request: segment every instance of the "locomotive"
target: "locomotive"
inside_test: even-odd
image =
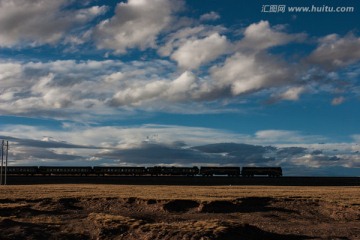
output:
[[[95,167],[87,166],[10,166],[6,168],[7,175],[19,175],[32,176],[36,175],[41,176],[68,176],[72,175],[81,176],[147,176],[145,175],[154,176],[198,176],[210,177],[215,175],[219,175],[233,177],[250,177],[259,176],[278,177],[282,176],[282,167],[242,167],[242,168],[234,166],[230,167],[206,166],[196,167],[198,166],[190,167],[168,167],[164,166],[142,167],[136,167],[94,166]]]

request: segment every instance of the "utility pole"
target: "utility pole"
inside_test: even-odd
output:
[[[5,141],[3,140],[2,139],[1,148],[1,162],[0,177],[0,185],[4,184],[3,183],[3,168],[4,152],[4,145]]]
[[[9,142],[4,140],[2,140],[1,145],[1,160],[0,177],[0,185],[6,185],[7,183],[7,172],[8,158]],[[5,156],[5,169],[4,166],[4,154]]]
[[[9,143],[10,142],[6,141],[6,153],[5,168],[5,174],[4,185],[7,185],[7,174],[8,158]]]

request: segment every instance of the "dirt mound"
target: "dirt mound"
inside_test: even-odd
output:
[[[80,202],[79,199],[73,198],[62,198],[58,200],[58,203],[66,209],[75,210],[81,210],[82,208],[83,207],[77,206],[75,205]]]
[[[360,211],[358,204],[333,202],[311,198],[302,198],[278,197],[271,198],[257,197],[239,198],[227,200],[203,200],[179,199],[175,200],[107,197],[101,198],[60,198],[56,197],[35,200],[17,199],[3,200],[0,204],[0,239],[118,239],[131,240],[154,239],[188,239],[192,240],[221,239],[315,239],[359,239],[360,233],[358,226]]]
[[[5,219],[0,221],[0,239],[4,240],[11,239],[46,239],[53,240],[57,239],[70,240],[76,239],[81,240],[85,240],[90,238],[84,234],[78,233],[70,233],[62,232],[58,226],[54,226],[50,225],[31,223],[16,221],[9,219]]]
[[[238,204],[231,201],[213,201],[209,202],[203,202],[199,208],[199,212],[204,213],[230,213],[239,211],[239,206]]]
[[[153,199],[149,199],[148,201],[147,199],[147,204],[149,205],[158,203],[157,202],[157,200]]]
[[[141,225],[142,221],[118,215],[105,214],[101,213],[92,213],[88,216],[88,220],[95,226],[91,229],[95,230],[90,234],[97,239],[113,239],[113,237],[118,236],[126,235],[131,230]]]
[[[180,239],[203,240],[220,240],[224,239],[229,240],[239,240],[244,239],[248,240],[257,239],[277,239],[307,239],[307,236],[286,234],[288,235],[283,235],[269,232],[262,230],[258,227],[247,224],[240,224],[233,221],[207,220],[193,221],[185,221],[174,223],[168,223],[164,222],[160,223],[147,223],[143,221],[117,215],[99,214],[91,214],[88,218],[94,225],[92,237],[98,239],[122,239],[127,240],[150,239],[154,239],[175,240]]]
[[[186,212],[190,210],[191,209],[199,207],[200,204],[196,201],[190,200],[171,200],[163,205],[163,209],[166,211],[171,212]]]

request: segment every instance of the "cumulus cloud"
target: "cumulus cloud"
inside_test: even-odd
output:
[[[189,39],[184,42],[177,50],[172,53],[171,58],[176,61],[181,68],[191,69],[195,69],[203,64],[214,60],[221,55],[229,51],[230,47],[230,43],[227,40],[225,36],[221,36],[217,33],[215,33],[202,39]]]
[[[250,25],[244,30],[244,38],[239,42],[237,47],[240,49],[261,50],[276,46],[284,45],[290,42],[297,41],[304,41],[307,35],[302,33],[298,34],[287,34],[282,31],[285,26],[279,25],[271,28],[269,21],[261,21]]]
[[[174,64],[167,61],[155,61],[149,62],[135,61],[127,63],[112,60],[100,61],[83,61],[65,60],[63,61],[37,62],[22,63],[18,62],[8,62],[0,63],[0,69],[4,69],[0,76],[3,87],[0,91],[0,109],[2,113],[30,116],[42,116],[65,119],[74,119],[74,112],[79,121],[87,117],[106,116],[115,115],[114,108],[136,107],[142,109],[155,107],[169,109],[173,108],[183,112],[183,108],[177,108],[176,105],[194,100],[200,102],[205,100],[211,88],[207,82],[199,78],[192,72],[186,71],[178,75],[167,75],[169,70],[175,68]],[[130,113],[131,109],[125,110],[120,114]]]
[[[107,100],[111,98],[120,89],[126,89],[130,85],[142,82],[150,78],[157,79],[157,75],[162,68],[168,69],[167,61],[141,62],[134,62],[125,64],[120,61],[113,61],[109,60],[101,61],[83,61],[65,60],[63,61],[37,62],[20,63],[22,62],[6,62],[0,63],[0,69],[4,70],[0,75],[3,88],[0,89],[0,111],[4,113],[13,113],[30,116],[50,116],[53,118],[61,117],[66,118],[73,116],[73,113],[77,112],[77,117],[85,116],[89,114],[114,114],[107,105]],[[92,112],[87,111],[91,108]],[[120,76],[124,77],[122,80]]]
[[[19,81],[19,76],[21,75],[22,71],[22,67],[20,63],[12,62],[0,62],[0,79],[2,86],[2,92],[3,94],[5,90],[9,88],[15,88],[21,86],[21,81]]]
[[[171,22],[178,18],[176,14],[183,3],[182,1],[155,0],[149,5],[143,0],[130,0],[117,4],[114,17],[101,22],[91,31],[99,48],[107,48],[123,54],[129,49],[136,48],[144,50],[148,48],[156,48],[158,55],[169,58],[122,62],[118,60],[85,61],[65,60],[42,62],[24,62],[10,60],[0,62],[0,79],[2,87],[0,91],[0,112],[4,114],[16,114],[24,116],[42,116],[61,119],[77,117],[80,121],[87,117],[93,120],[95,115],[119,117],[122,113],[140,110],[178,112],[195,112],[199,109],[207,109],[212,103],[211,110],[227,109],[230,104],[238,101],[240,97],[269,95],[272,102],[283,100],[297,101],[309,89],[319,88],[313,91],[328,91],[336,89],[337,79],[325,83],[317,80],[326,77],[301,61],[289,62],[280,55],[271,54],[269,48],[301,41],[306,38],[305,34],[287,34],[283,25],[271,26],[269,22],[263,21],[251,24],[243,31],[242,40],[234,40],[231,30],[219,25],[208,25],[194,21],[177,28],[171,28]],[[84,23],[104,12],[108,8],[95,6],[74,10],[68,1],[53,2],[45,7],[42,0],[38,0],[37,7],[43,11],[54,11],[59,14],[51,15],[55,20],[43,21],[55,25],[54,21],[59,19],[70,22],[66,27],[53,28],[62,31],[60,39],[64,37],[65,30],[71,30],[74,23]],[[353,36],[337,37],[332,40],[336,49],[339,44],[355,46],[357,38]],[[318,60],[317,54],[333,37],[326,37],[321,42],[319,47],[311,54]],[[71,39],[71,34],[65,37],[70,42],[84,43],[82,37]],[[356,53],[348,62],[354,62]],[[334,99],[333,104],[338,103],[340,99]],[[52,41],[41,40],[43,44]],[[4,1],[4,6],[12,1]],[[71,17],[64,17],[71,12]]]
[[[341,37],[337,34],[331,34],[319,39],[318,46],[311,54],[307,59],[310,63],[322,66],[324,68],[330,71],[353,64],[360,61],[360,39],[352,34],[349,34],[344,37]]]
[[[226,59],[224,65],[213,67],[211,71],[212,76],[219,84],[231,86],[232,95],[236,95],[273,87],[292,83],[296,78],[296,73],[293,69],[280,59],[265,53],[245,54],[239,52]]]
[[[204,25],[199,25],[191,27],[192,26],[183,27],[174,32],[169,33],[165,38],[165,44],[158,47],[158,54],[161,56],[170,56],[172,53],[174,51],[188,41],[193,41],[197,39],[203,39],[211,35],[215,34],[219,35],[226,30],[225,28],[220,26]]]
[[[18,45],[30,44],[31,45],[52,44],[60,41],[69,30],[78,25],[83,24],[104,13],[108,9],[103,6],[94,6],[77,10],[67,9],[71,2],[66,0],[36,0],[32,1],[22,0],[2,0],[0,3],[0,46],[5,47],[10,47]]]
[[[117,53],[125,53],[128,49],[135,48],[139,48],[143,50],[147,48],[154,48],[156,45],[156,41],[159,34],[171,23],[173,15],[181,6],[181,2],[177,1],[161,0],[152,0],[151,2],[143,0],[129,0],[126,3],[122,2],[117,5],[115,15],[110,19],[105,20],[98,24],[94,32],[94,37],[98,48],[103,49],[113,49]]]
[[[144,102],[148,102],[154,100],[159,100],[163,99],[171,101],[184,101],[191,98],[192,89],[197,88],[196,77],[190,72],[185,72],[177,78],[172,81],[160,80],[150,82],[145,84],[137,83],[131,86],[116,93],[109,103],[113,106],[130,105],[140,105]]]
[[[236,45],[237,52],[231,56],[227,57],[223,64],[215,66],[211,69],[211,76],[216,80],[219,85],[225,86],[229,86],[233,95],[238,95],[246,93],[259,91],[263,89],[268,89],[274,87],[290,86],[293,83],[299,80],[304,70],[301,66],[296,68],[285,62],[281,57],[270,54],[266,51],[271,47],[283,45],[295,41],[302,41],[306,38],[306,34],[288,34],[283,32],[284,26],[280,25],[271,27],[268,21],[262,21],[249,25],[244,31],[244,36]],[[297,87],[288,87],[286,91],[275,97],[279,100],[297,100],[299,96],[305,89],[302,85]]]

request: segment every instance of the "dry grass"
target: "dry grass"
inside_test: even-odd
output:
[[[0,230],[0,239],[124,239],[128,240],[151,239],[190,239],[197,240],[228,239],[360,239],[360,187],[303,187],[235,186],[164,186],[64,184],[60,185],[36,185],[0,186]]]
[[[360,204],[360,187],[324,187],[318,186],[314,187],[272,186],[150,186],[128,185],[103,185],[81,184],[59,184],[54,185],[32,185],[0,186],[0,199],[17,199],[21,198],[28,199],[59,198],[69,198],[73,197],[78,198],[102,198],[107,197],[128,198],[132,197],[144,199],[187,199],[203,201],[218,200],[230,200],[235,198],[254,197],[265,197],[284,198],[288,197],[297,198],[316,198],[328,201],[356,204]]]

